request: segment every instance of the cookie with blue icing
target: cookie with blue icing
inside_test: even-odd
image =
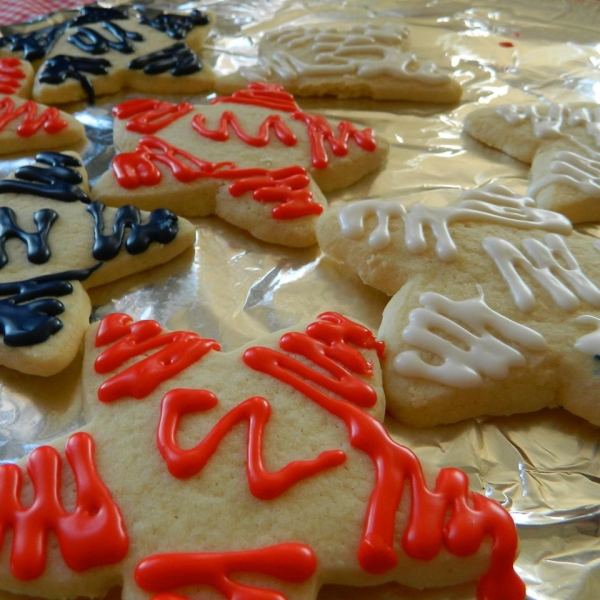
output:
[[[63,27],[47,50],[37,74],[33,92],[34,99],[51,105],[81,100],[94,101],[95,97],[115,93],[125,88],[143,92],[192,94],[211,90],[214,76],[211,69],[203,61],[200,55],[214,18],[212,14],[196,10],[185,13],[167,12],[152,10],[138,11],[128,6],[108,8],[97,6],[89,6],[81,9],[80,13]],[[15,48],[27,47],[23,44]]]
[[[568,217],[574,223],[600,220],[600,105],[592,103],[576,103],[564,104],[551,103],[547,104],[500,105],[487,107],[473,111],[466,116],[464,123],[464,131],[479,141],[512,157],[531,165],[528,193],[542,207],[560,212]]]
[[[600,349],[600,283],[597,266],[600,250],[600,240],[574,231],[565,216],[538,207],[534,201],[496,183],[466,192],[447,207],[420,205],[405,206],[393,200],[368,200],[325,212],[317,222],[317,237],[322,250],[353,268],[366,283],[392,296],[384,311],[378,337],[387,344],[383,370],[388,410],[399,420],[416,426],[431,426],[484,415],[508,415],[559,406],[600,426],[600,406],[596,400]]]
[[[17,169],[15,173],[0,183],[0,364],[34,375],[51,375],[65,368],[74,358],[89,322],[90,302],[85,289],[115,280],[169,261],[193,243],[196,231],[190,223],[163,209],[145,213],[130,205],[115,209],[90,200],[86,172],[79,157],[73,153],[46,152],[37,155],[35,162]]]

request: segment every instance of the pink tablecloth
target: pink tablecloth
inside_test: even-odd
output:
[[[61,9],[79,6],[92,2],[92,0],[0,0],[0,25],[6,25],[20,22]]]

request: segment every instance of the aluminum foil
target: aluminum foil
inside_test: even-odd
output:
[[[460,191],[493,180],[501,180],[521,192],[526,189],[528,167],[494,150],[487,149],[462,134],[460,125],[466,113],[480,106],[503,103],[600,101],[600,1],[552,0],[535,3],[526,0],[482,1],[441,0],[428,2],[381,0],[210,0],[206,2],[153,3],[160,8],[208,8],[218,16],[204,58],[222,75],[254,62],[257,43],[262,33],[284,25],[317,25],[363,23],[366,19],[397,23],[409,27],[414,53],[437,62],[460,81],[465,91],[460,105],[445,107],[407,103],[325,99],[298,100],[305,110],[369,125],[391,141],[391,153],[386,168],[351,187],[328,196],[332,204],[373,197],[400,198],[405,202],[444,205],[456,198]],[[530,600],[596,600],[600,589],[600,461],[598,455],[598,429],[560,409],[515,417],[472,420],[450,426],[413,430],[389,418],[385,422],[393,437],[416,452],[422,461],[439,467],[455,466],[469,473],[473,489],[492,497],[510,511],[519,529],[521,548],[516,568],[526,583]],[[321,253],[317,247],[299,251],[261,243],[215,217],[194,220],[198,233],[195,247],[173,263],[92,292],[93,320],[113,311],[127,312],[135,318],[155,318],[171,329],[189,329],[220,340],[226,351],[264,334],[312,318],[324,310],[337,310],[376,329],[388,298],[361,283],[353,274]],[[50,379],[39,379],[0,369],[0,462],[19,458],[37,445],[82,425],[79,360],[64,372]],[[95,106],[79,104],[68,108],[85,126],[90,142],[81,150],[93,183],[107,167],[113,155],[111,109],[115,103],[135,94],[123,94],[117,98],[99,99]],[[474,585],[434,592],[415,592],[393,584],[365,590],[327,586],[319,600],[474,599]],[[28,157],[0,161],[2,175],[29,161]],[[197,103],[208,103],[212,95],[185,98]],[[60,13],[46,17],[44,24],[66,18]],[[595,225],[584,229],[597,236]]]

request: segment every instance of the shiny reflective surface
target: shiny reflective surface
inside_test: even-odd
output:
[[[505,103],[600,101],[598,29],[600,2],[556,0],[539,3],[511,0],[502,3],[450,1],[429,2],[288,0],[241,2],[215,0],[205,3],[187,2],[185,8],[204,7],[215,11],[219,20],[209,39],[205,60],[223,74],[252,62],[260,34],[282,25],[347,25],[364,22],[366,18],[397,22],[410,28],[412,49],[420,57],[432,59],[457,77],[465,91],[458,106],[429,106],[406,103],[321,99],[298,99],[304,109],[374,127],[393,144],[387,167],[353,186],[328,196],[332,204],[367,198],[399,198],[408,205],[419,201],[439,207],[457,199],[460,191],[495,179],[519,191],[526,190],[529,167],[461,135],[462,118],[477,106]],[[482,419],[434,429],[412,430],[390,419],[385,423],[395,439],[411,448],[426,465],[460,467],[470,475],[472,487],[501,502],[512,514],[519,528],[521,551],[517,566],[528,587],[528,598],[539,600],[595,600],[599,581],[600,466],[597,429],[561,410],[549,410],[534,414],[501,419]],[[198,234],[195,248],[169,265],[91,292],[95,320],[112,311],[128,312],[133,318],[155,318],[171,329],[189,329],[219,340],[226,351],[263,334],[313,317],[325,310],[340,311],[377,329],[387,297],[365,286],[345,268],[320,253],[319,249],[293,250],[261,243],[215,217],[196,220]],[[86,422],[80,410],[79,363],[49,381],[0,370],[0,461],[20,457],[36,445]],[[99,99],[95,106],[76,105],[70,109],[85,126],[90,142],[81,150],[93,183],[113,157],[110,110],[115,103],[137,95],[125,93],[117,98]],[[392,585],[366,591],[331,587],[321,593],[322,600],[472,599],[473,586],[442,592],[413,592]],[[30,161],[26,156],[0,162],[2,175]],[[211,96],[184,99],[206,104]],[[597,236],[596,226],[582,228]]]

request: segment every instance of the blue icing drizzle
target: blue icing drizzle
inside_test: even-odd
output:
[[[12,52],[23,52],[23,59],[30,61],[38,60],[46,56],[58,38],[64,31],[68,25],[67,22],[59,25],[55,25],[36,30],[26,33],[16,33],[0,38],[0,47],[8,46]]]
[[[27,257],[29,261],[35,264],[41,264],[45,263],[50,259],[51,253],[48,243],[48,236],[51,227],[58,217],[58,213],[50,209],[43,209],[36,212],[33,217],[37,230],[34,232],[26,232],[17,225],[16,220],[16,215],[12,209],[8,207],[0,207],[0,268],[4,267],[8,262],[8,258],[5,247],[6,241],[13,238],[19,239],[26,245],[27,251]]]
[[[166,244],[172,241],[177,235],[178,229],[177,216],[169,210],[163,209],[157,209],[152,212],[147,223],[141,224],[141,213],[136,207],[129,205],[119,208],[115,217],[112,234],[108,235],[103,234],[104,229],[103,214],[105,207],[101,201],[94,201],[86,209],[93,215],[95,223],[94,230],[94,245],[92,254],[95,259],[105,261],[114,258],[120,251],[124,241],[127,252],[132,255],[144,253],[152,242]],[[131,230],[125,241],[125,232],[126,227]]]
[[[89,78],[84,74],[97,75],[104,75],[108,74],[111,64],[108,60],[101,58],[92,58],[63,55],[57,55],[47,60],[39,77],[40,82],[56,85],[64,82],[68,79],[74,79],[79,81],[87,96],[91,104],[95,99],[95,94],[93,86]]]
[[[185,76],[201,70],[202,64],[197,54],[190,49],[187,45],[181,42],[168,47],[137,58],[133,60],[129,63],[128,68],[135,70],[141,70],[148,75],[155,75],[164,73],[170,71],[173,76]]]
[[[47,165],[49,167],[39,167],[32,165],[21,167],[15,171],[15,179],[7,179],[0,181],[0,193],[19,193],[35,195],[65,202],[72,202],[81,201],[89,204],[90,200],[84,191],[79,187],[83,180],[81,173],[75,170],[74,167],[81,167],[82,163],[73,156],[54,152],[43,152],[36,155],[36,162]]]
[[[184,39],[191,30],[197,26],[206,26],[211,22],[207,14],[195,9],[188,15],[182,15],[170,13],[166,13],[159,11],[155,11],[148,9],[141,15],[139,20],[142,24],[147,25],[167,34],[171,38],[179,40]]]
[[[108,21],[103,23],[102,27],[113,36],[114,40],[108,39],[99,32],[89,27],[81,27],[73,34],[68,37],[68,41],[84,52],[92,54],[103,54],[111,50],[111,49],[125,54],[132,54],[135,49],[131,41],[139,42],[144,41],[144,37],[140,34],[134,31],[128,31],[118,24]]]
[[[101,265],[98,264],[88,270],[76,270],[42,276],[23,281],[0,283],[0,318],[0,331],[3,335],[4,344],[15,347],[33,345],[45,342],[63,327],[63,322],[56,316],[63,313],[65,309],[64,305],[58,298],[73,293],[73,287],[70,281],[76,280],[81,281],[86,279]]]
[[[80,10],[80,14],[69,23],[70,26],[78,26],[96,23],[111,20],[123,20],[128,19],[129,12],[127,7],[115,7],[111,8],[96,6],[85,6]]]

